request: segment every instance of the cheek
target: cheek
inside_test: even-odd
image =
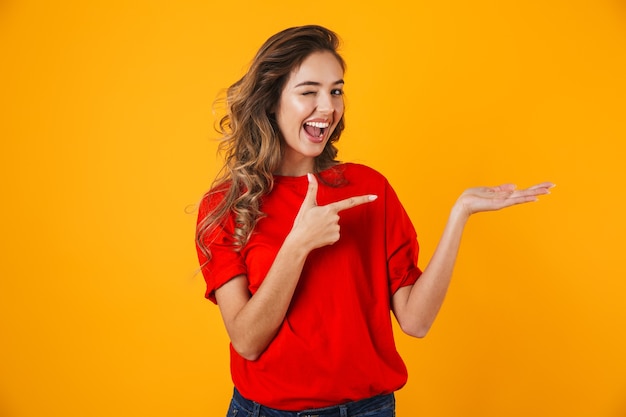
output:
[[[335,107],[335,113],[334,117],[336,118],[338,125],[338,121],[343,117],[344,113],[344,105],[343,101]]]
[[[340,99],[339,98],[335,104],[335,117],[338,119],[340,119],[343,115],[345,107],[345,104],[343,98]]]
[[[283,127],[300,125],[308,115],[309,111],[306,104],[296,99],[283,99],[280,104],[280,108],[277,114],[277,122]]]

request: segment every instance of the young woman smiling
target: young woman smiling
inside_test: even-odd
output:
[[[332,31],[316,25],[288,28],[268,39],[256,55],[247,73],[227,90],[227,114],[220,120],[225,158],[223,171],[200,204],[196,241],[199,258],[207,286],[206,296],[218,305],[231,342],[231,373],[235,388],[228,415],[273,416],[302,416],[306,415],[387,417],[395,415],[394,392],[405,384],[408,372],[394,345],[390,310],[406,334],[424,337],[433,323],[447,292],[465,223],[473,213],[498,209],[532,201],[549,192],[552,183],[542,183],[521,191],[510,185],[467,189],[456,201],[436,251],[424,271],[417,267],[418,243],[413,225],[385,176],[363,165],[338,162],[336,144],[344,127],[343,79],[345,63],[337,51],[338,38]]]

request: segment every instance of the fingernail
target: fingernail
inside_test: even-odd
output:
[[[376,195],[369,195],[368,198],[369,201],[373,201],[377,199],[379,197]]]

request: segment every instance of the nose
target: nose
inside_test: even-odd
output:
[[[332,114],[335,110],[335,105],[333,101],[333,96],[329,93],[327,93],[318,95],[317,109],[320,113],[327,114]]]

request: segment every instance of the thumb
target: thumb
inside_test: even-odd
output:
[[[307,174],[308,182],[308,188],[303,202],[302,207],[313,207],[317,205],[316,196],[317,196],[318,186],[317,180],[313,174],[309,173]]]

